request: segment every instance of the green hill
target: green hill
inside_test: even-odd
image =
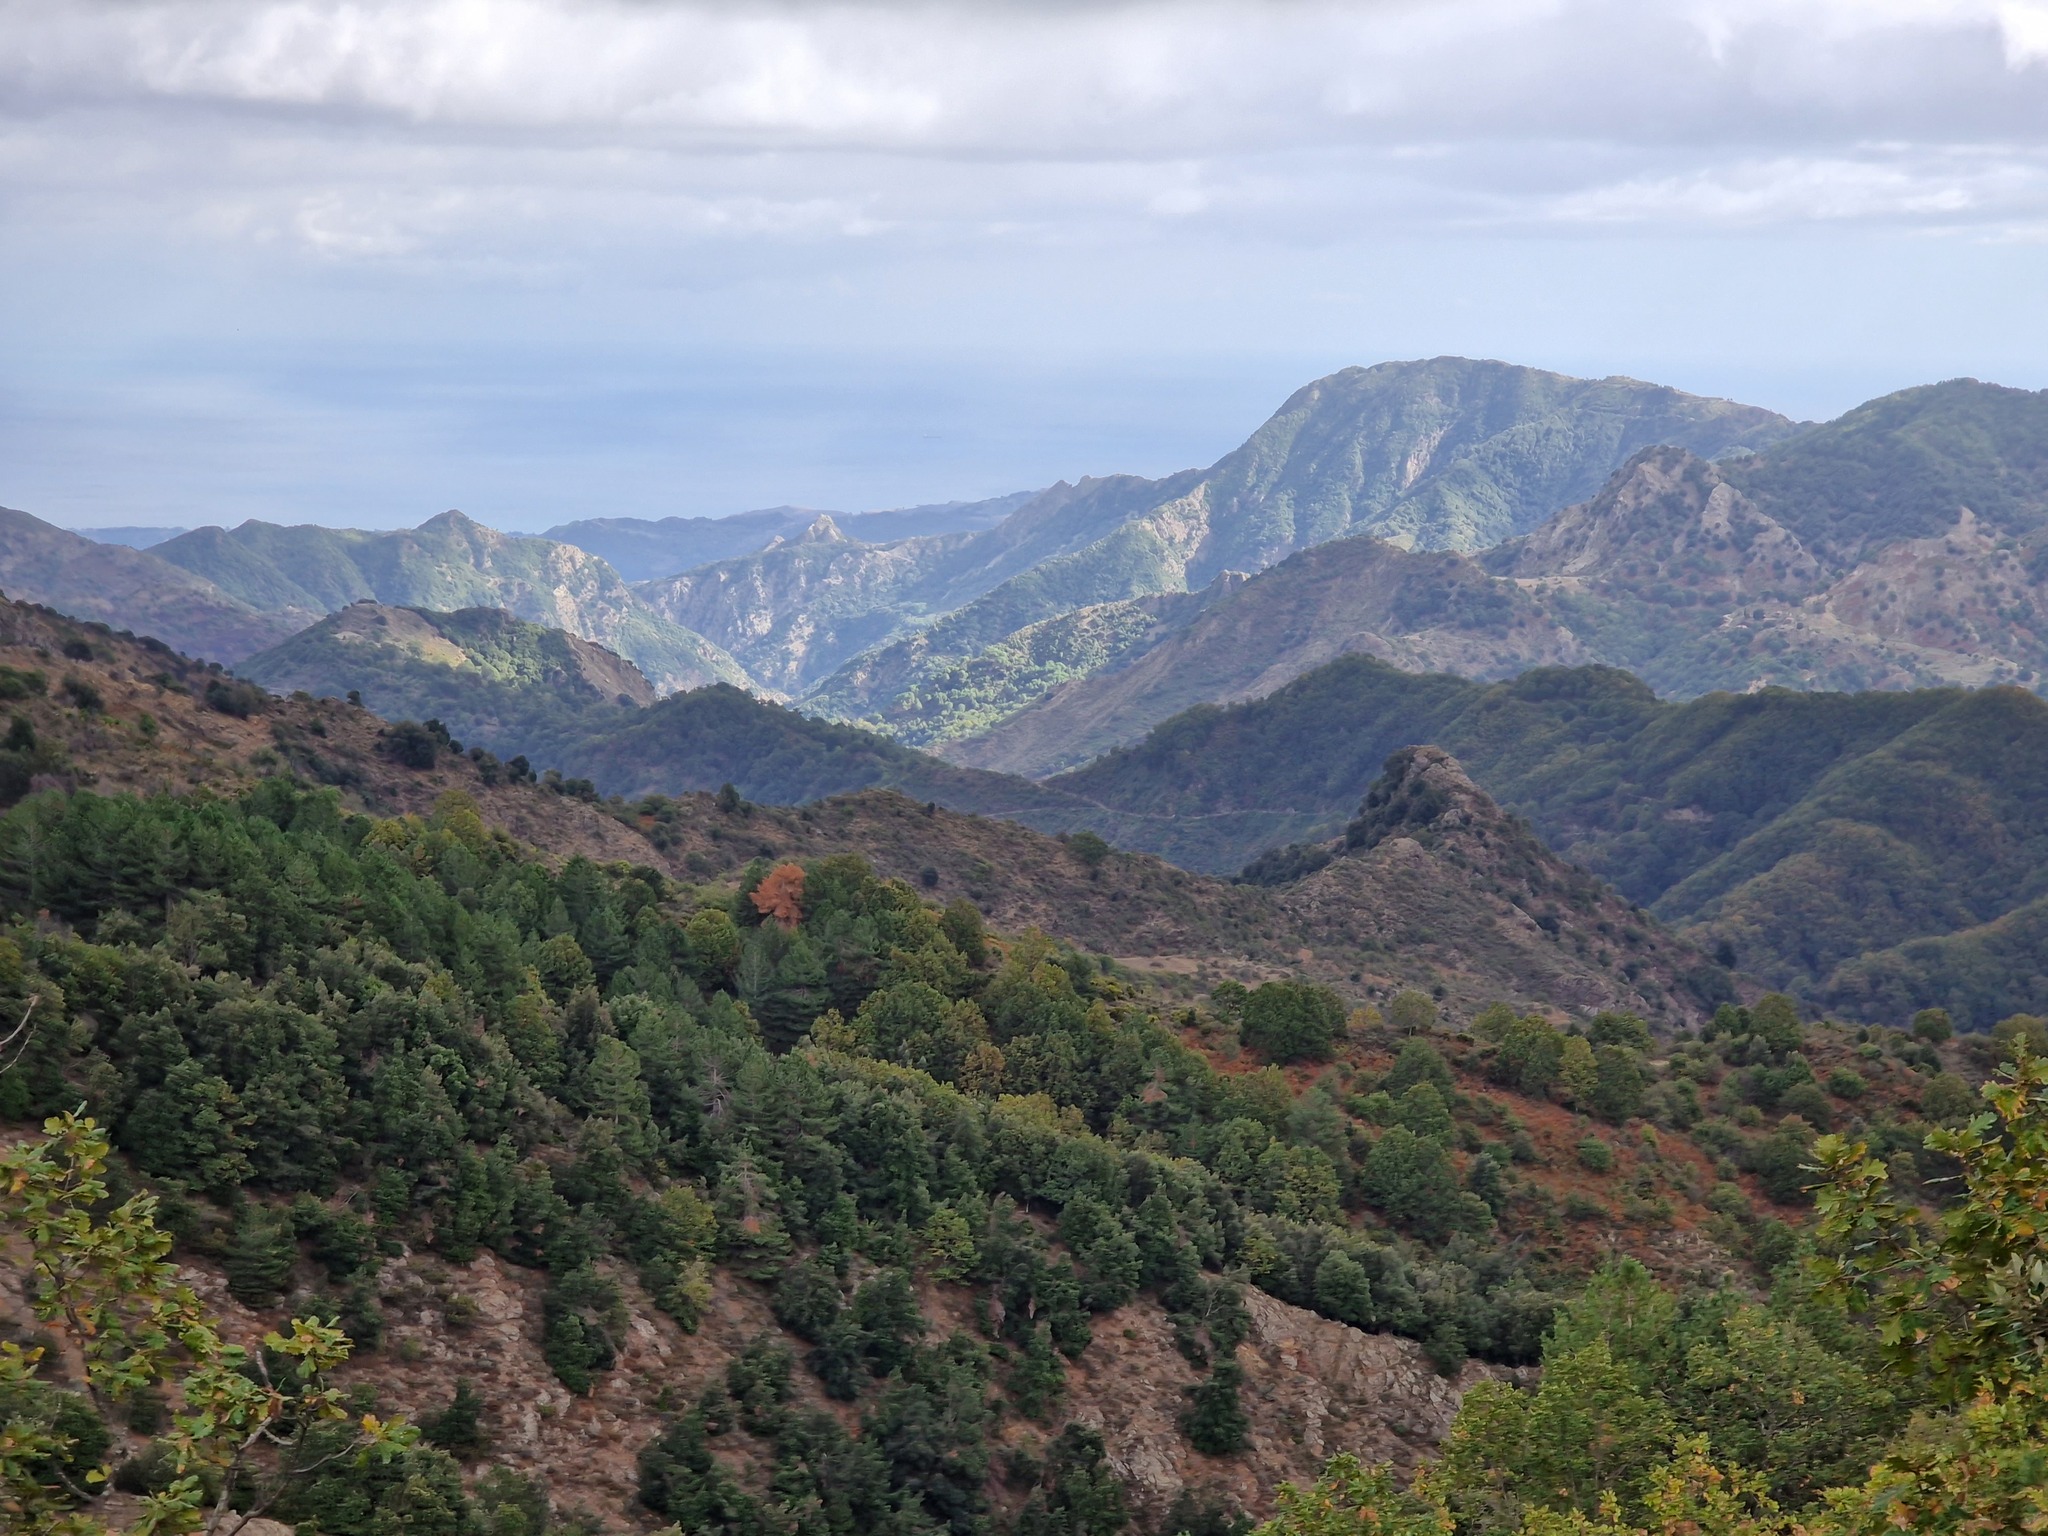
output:
[[[302,626],[359,600],[442,611],[494,606],[527,620],[567,630],[626,656],[662,692],[714,681],[744,681],[745,672],[717,646],[649,610],[605,562],[566,543],[501,534],[451,510],[409,530],[380,532],[246,522],[233,530],[202,528],[159,545],[150,554],[197,574],[252,608],[293,618]]]
[[[1963,507],[2006,534],[2027,534],[2048,524],[2048,392],[2030,392],[1965,378],[1882,396],[1757,458],[1730,465],[1730,481],[1822,556],[1837,564],[1851,563],[1886,543],[1947,532]]]
[[[513,617],[498,608],[475,608],[450,613],[357,602],[237,666],[237,674],[280,694],[303,690],[318,697],[341,697],[355,691],[367,707],[391,719],[441,720],[456,737],[509,756],[547,750],[613,723],[621,707],[640,708],[654,702],[654,689],[631,663],[575,635]]]

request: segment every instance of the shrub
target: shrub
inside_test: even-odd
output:
[[[1829,1130],[1832,1120],[1832,1109],[1827,1096],[1818,1085],[1808,1081],[1795,1084],[1779,1097],[1777,1108],[1784,1113],[1796,1115],[1818,1130]]]
[[[1425,1039],[1413,1038],[1405,1042],[1382,1087],[1391,1095],[1399,1096],[1418,1083],[1426,1082],[1433,1085],[1444,1100],[1448,1101],[1454,1090],[1452,1075],[1440,1052]]]
[[[45,695],[47,691],[47,679],[45,674],[39,670],[15,668],[0,666],[0,699],[16,700]]]
[[[1612,1147],[1598,1137],[1589,1136],[1578,1143],[1577,1154],[1579,1162],[1591,1171],[1603,1174],[1610,1172],[1613,1166],[1614,1156]]]
[[[422,771],[433,769],[438,756],[439,744],[434,735],[417,722],[401,721],[389,728],[382,749],[390,759],[401,766]]]
[[[1069,835],[1065,839],[1068,849],[1091,871],[1097,869],[1107,858],[1112,850],[1110,844],[1098,834],[1092,831],[1083,830]]]
[[[1911,1029],[1914,1036],[1930,1044],[1942,1044],[1953,1036],[1953,1025],[1947,1012],[1940,1008],[1927,1008],[1916,1013],[1911,1022]]]
[[[1921,1091],[1920,1110],[1925,1119],[1940,1125],[1956,1124],[1968,1119],[1979,1107],[1978,1100],[1963,1080],[1953,1074],[1941,1073],[1931,1078]]]
[[[1835,1069],[1826,1080],[1826,1088],[1829,1093],[1839,1098],[1850,1100],[1860,1099],[1867,1091],[1868,1085],[1863,1076],[1852,1069],[1844,1067]]]
[[[215,678],[208,682],[202,696],[205,705],[215,711],[243,720],[266,711],[270,696],[257,684],[242,680]]]

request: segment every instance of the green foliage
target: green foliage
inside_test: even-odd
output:
[[[2043,1232],[2038,1195],[2048,1174],[2048,1060],[2025,1054],[1983,1091],[1988,1112],[1960,1128],[1933,1131],[1926,1144],[1961,1164],[1961,1197],[1937,1217],[1891,1196],[1889,1170],[1860,1144],[1826,1136],[1813,1148],[1822,1176],[1818,1234],[1827,1256],[1819,1264],[1829,1292],[1853,1308],[1875,1312],[1889,1360],[1948,1403],[1965,1403],[1979,1396],[2048,1403],[2048,1320],[2035,1295]]]
[[[1343,1001],[1328,988],[1309,983],[1285,980],[1267,982],[1250,991],[1243,1004],[1243,1036],[1246,1044],[1279,1062],[1327,1059],[1346,1022]]]
[[[1208,1376],[1188,1390],[1190,1405],[1181,1418],[1181,1429],[1194,1449],[1212,1457],[1232,1454],[1246,1446],[1250,1425],[1239,1398],[1243,1371],[1234,1359],[1219,1360]]]
[[[489,1441],[481,1425],[481,1414],[485,1405],[470,1379],[459,1378],[448,1407],[422,1419],[420,1423],[421,1437],[425,1442],[460,1459],[471,1459],[488,1449]]]
[[[1164,853],[1186,867],[1230,873],[1275,844],[1337,835],[1389,754],[1422,740],[1451,752],[1476,783],[1562,854],[1598,874],[1668,924],[1711,923],[1710,943],[1728,943],[1727,962],[1811,997],[1839,1016],[1896,1022],[1930,1006],[1946,1009],[1962,1029],[1982,1029],[2013,1011],[2048,1012],[2048,997],[2036,997],[2025,957],[2038,950],[2045,921],[2031,876],[2048,858],[2048,704],[2017,689],[1823,693],[1775,689],[1664,701],[1635,677],[1605,667],[1532,668],[1496,684],[1406,671],[1356,655],[1330,662],[1249,704],[1197,709],[1158,724],[1147,738],[1046,784],[1099,807],[1091,818],[1129,847]],[[1709,967],[1692,980],[1709,1002],[1727,979]],[[1972,813],[1930,818],[1926,806],[1968,804]]]
[[[1620,1498],[1623,1510],[1640,1510],[1653,1470],[1670,1453],[1675,1421],[1661,1401],[1644,1391],[1632,1366],[1616,1360],[1605,1338],[1597,1340],[1565,1353],[1547,1352],[1542,1385],[1531,1395],[1494,1380],[1480,1383],[1467,1394],[1430,1484],[1456,1512],[1461,1530],[1513,1531],[1530,1507],[1595,1514],[1607,1494]]]
[[[1447,1101],[1455,1090],[1449,1067],[1438,1050],[1424,1038],[1412,1038],[1406,1040],[1381,1086],[1390,1094],[1398,1097],[1416,1084],[1426,1082],[1432,1085],[1442,1099]]]

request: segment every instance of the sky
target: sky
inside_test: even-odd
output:
[[[980,497],[1106,472],[1162,473],[1220,458],[1302,383],[1344,366],[1454,352],[1590,375],[1628,374],[1820,420],[1888,390],[1959,375],[2048,388],[2048,0],[1265,0],[1261,3],[740,3],[736,0],[7,0],[0,4],[0,502],[68,526],[281,521],[388,528],[456,506],[497,527],[534,530],[582,516],[716,515],[782,503],[848,510]]]

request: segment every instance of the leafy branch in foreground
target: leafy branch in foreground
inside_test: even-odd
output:
[[[2048,1060],[2024,1052],[1983,1092],[1990,1111],[1926,1141],[1959,1165],[1952,1203],[1933,1214],[1893,1196],[1886,1167],[1862,1144],[1826,1136],[1816,1146],[1820,1300],[1876,1318],[1884,1373],[1933,1408],[1874,1451],[1862,1480],[1801,1494],[1803,1509],[1781,1504],[1765,1465],[1742,1465],[1743,1436],[1722,1425],[1705,1434],[1674,1433],[1661,1396],[1630,1360],[1610,1355],[1613,1319],[1585,1345],[1561,1319],[1541,1390],[1531,1395],[1497,1382],[1469,1392],[1441,1460],[1404,1492],[1387,1470],[1336,1457],[1312,1489],[1281,1488],[1277,1515],[1254,1536],[1772,1536],[1871,1536],[2048,1531],[2048,1071]],[[1607,1289],[1652,1289],[1636,1301],[1655,1302],[1654,1281],[1642,1270],[1607,1276]],[[1674,1299],[1649,1312],[1667,1332]]]
[[[25,1243],[29,1298],[36,1315],[55,1335],[51,1346],[0,1345],[0,1512],[8,1529],[29,1536],[96,1536],[114,1529],[89,1512],[109,1486],[109,1466],[76,1466],[81,1414],[52,1412],[57,1390],[39,1376],[46,1362],[82,1379],[95,1427],[116,1407],[158,1384],[173,1387],[180,1407],[164,1440],[174,1474],[164,1488],[145,1494],[129,1531],[144,1536],[201,1531],[228,1536],[269,1508],[296,1482],[343,1458],[390,1458],[414,1442],[413,1427],[363,1414],[341,1435],[314,1432],[352,1419],[328,1374],[348,1357],[351,1343],[340,1330],[314,1320],[293,1319],[288,1332],[266,1334],[259,1351],[229,1342],[168,1257],[172,1238],[154,1225],[155,1197],[140,1194],[99,1215],[108,1200],[106,1135],[92,1119],[66,1113],[46,1121],[43,1138],[0,1155],[0,1225]]]

